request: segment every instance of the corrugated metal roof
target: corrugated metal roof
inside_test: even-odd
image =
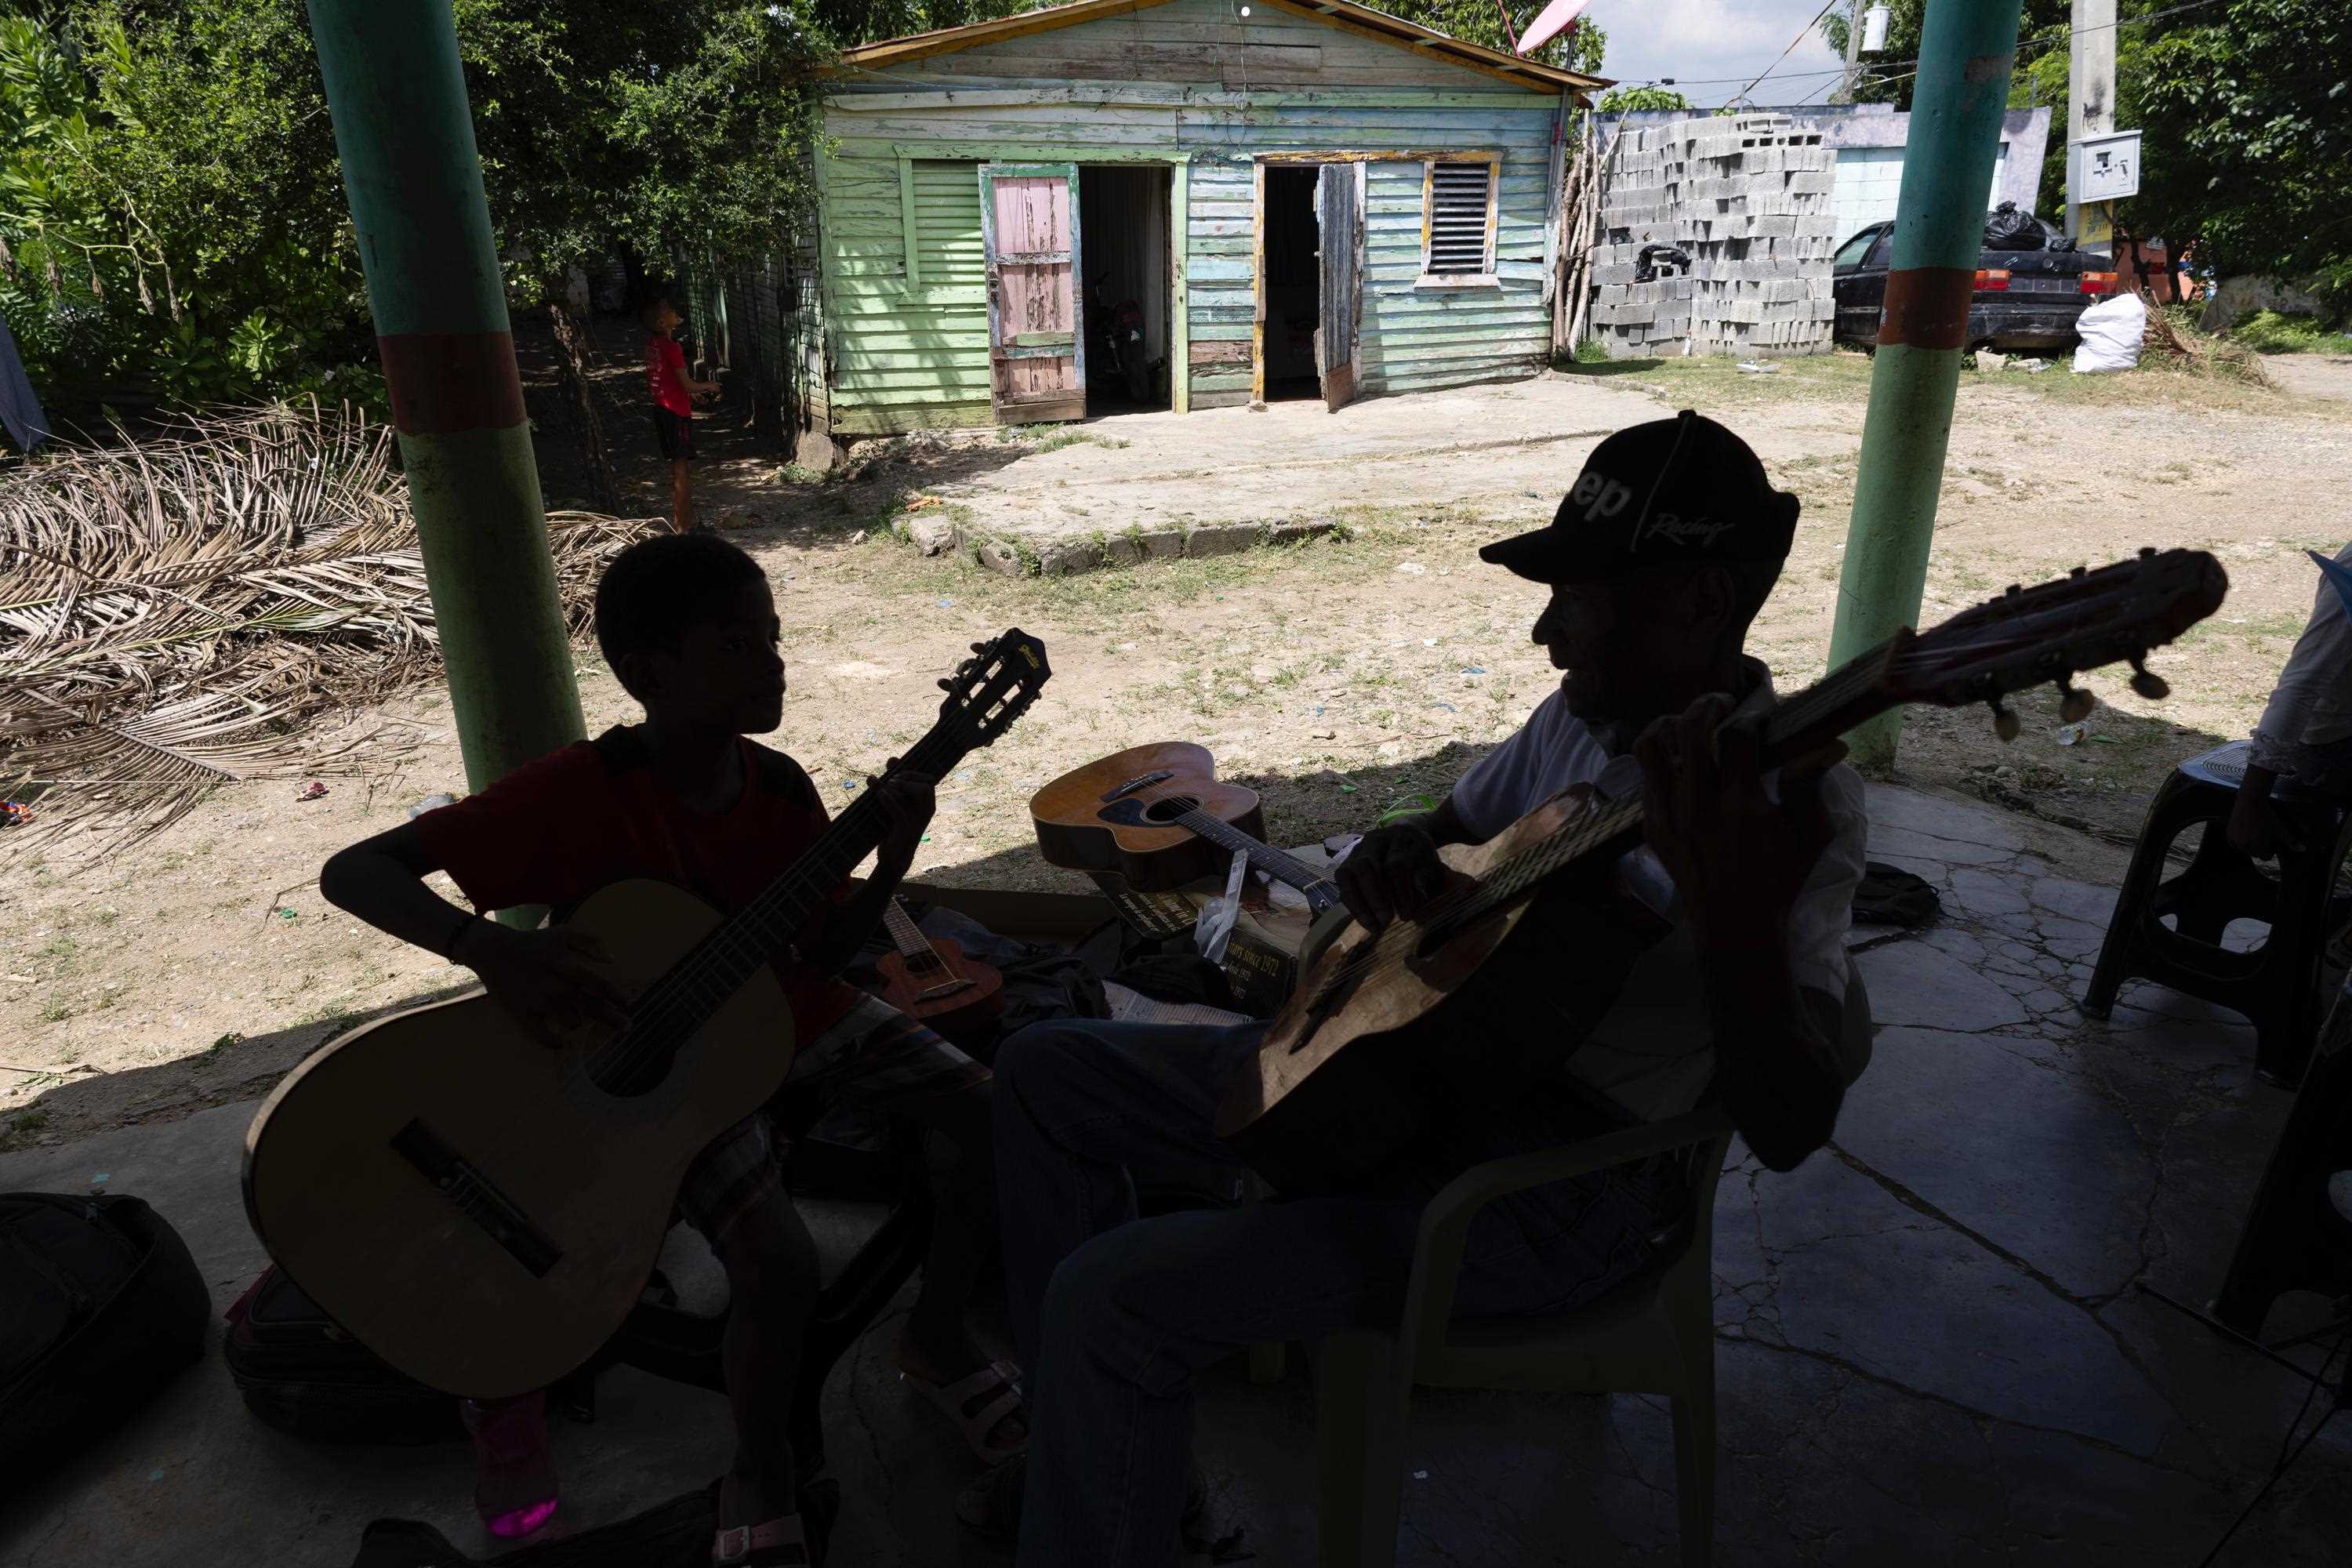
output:
[[[1570,91],[1580,96],[1610,80],[1527,60],[1445,35],[1348,0],[1255,0],[1401,48],[1454,59],[1471,68],[1538,90]],[[922,58],[1150,8],[1167,0],[1076,0],[1072,4],[845,49],[840,63],[846,68],[867,68]]]

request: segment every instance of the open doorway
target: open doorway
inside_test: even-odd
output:
[[[1312,164],[1269,164],[1265,168],[1264,272],[1260,280],[1264,324],[1264,392],[1268,402],[1321,396],[1314,338],[1320,317],[1320,278],[1317,199],[1318,168]]]
[[[1169,353],[1171,317],[1169,211],[1172,174],[1165,165],[1081,166],[1079,175],[1081,256],[1085,273],[1086,392],[1089,415],[1169,407]]]

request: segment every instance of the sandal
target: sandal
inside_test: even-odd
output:
[[[984,1463],[996,1467],[1022,1453],[1026,1447],[1027,1433],[1004,1445],[991,1440],[1001,1422],[1024,1411],[1024,1398],[1019,1384],[1020,1370],[1008,1362],[995,1361],[953,1384],[941,1385],[902,1370],[900,1379],[958,1426],[970,1449]]]
[[[838,1489],[832,1482],[818,1482],[801,1489],[800,1511],[751,1526],[719,1530],[715,1532],[710,1560],[715,1568],[822,1568],[831,1522],[838,1506]]]

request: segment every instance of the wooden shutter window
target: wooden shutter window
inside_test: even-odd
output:
[[[1436,277],[1476,277],[1491,271],[1488,257],[1490,221],[1496,165],[1488,163],[1438,163],[1432,164],[1428,201],[1428,240],[1425,273]]]

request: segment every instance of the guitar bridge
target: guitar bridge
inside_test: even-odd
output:
[[[562,1249],[532,1222],[522,1207],[490,1181],[480,1169],[457,1152],[420,1120],[414,1119],[391,1139],[392,1147],[470,1219],[536,1278],[544,1278],[562,1257]]]

